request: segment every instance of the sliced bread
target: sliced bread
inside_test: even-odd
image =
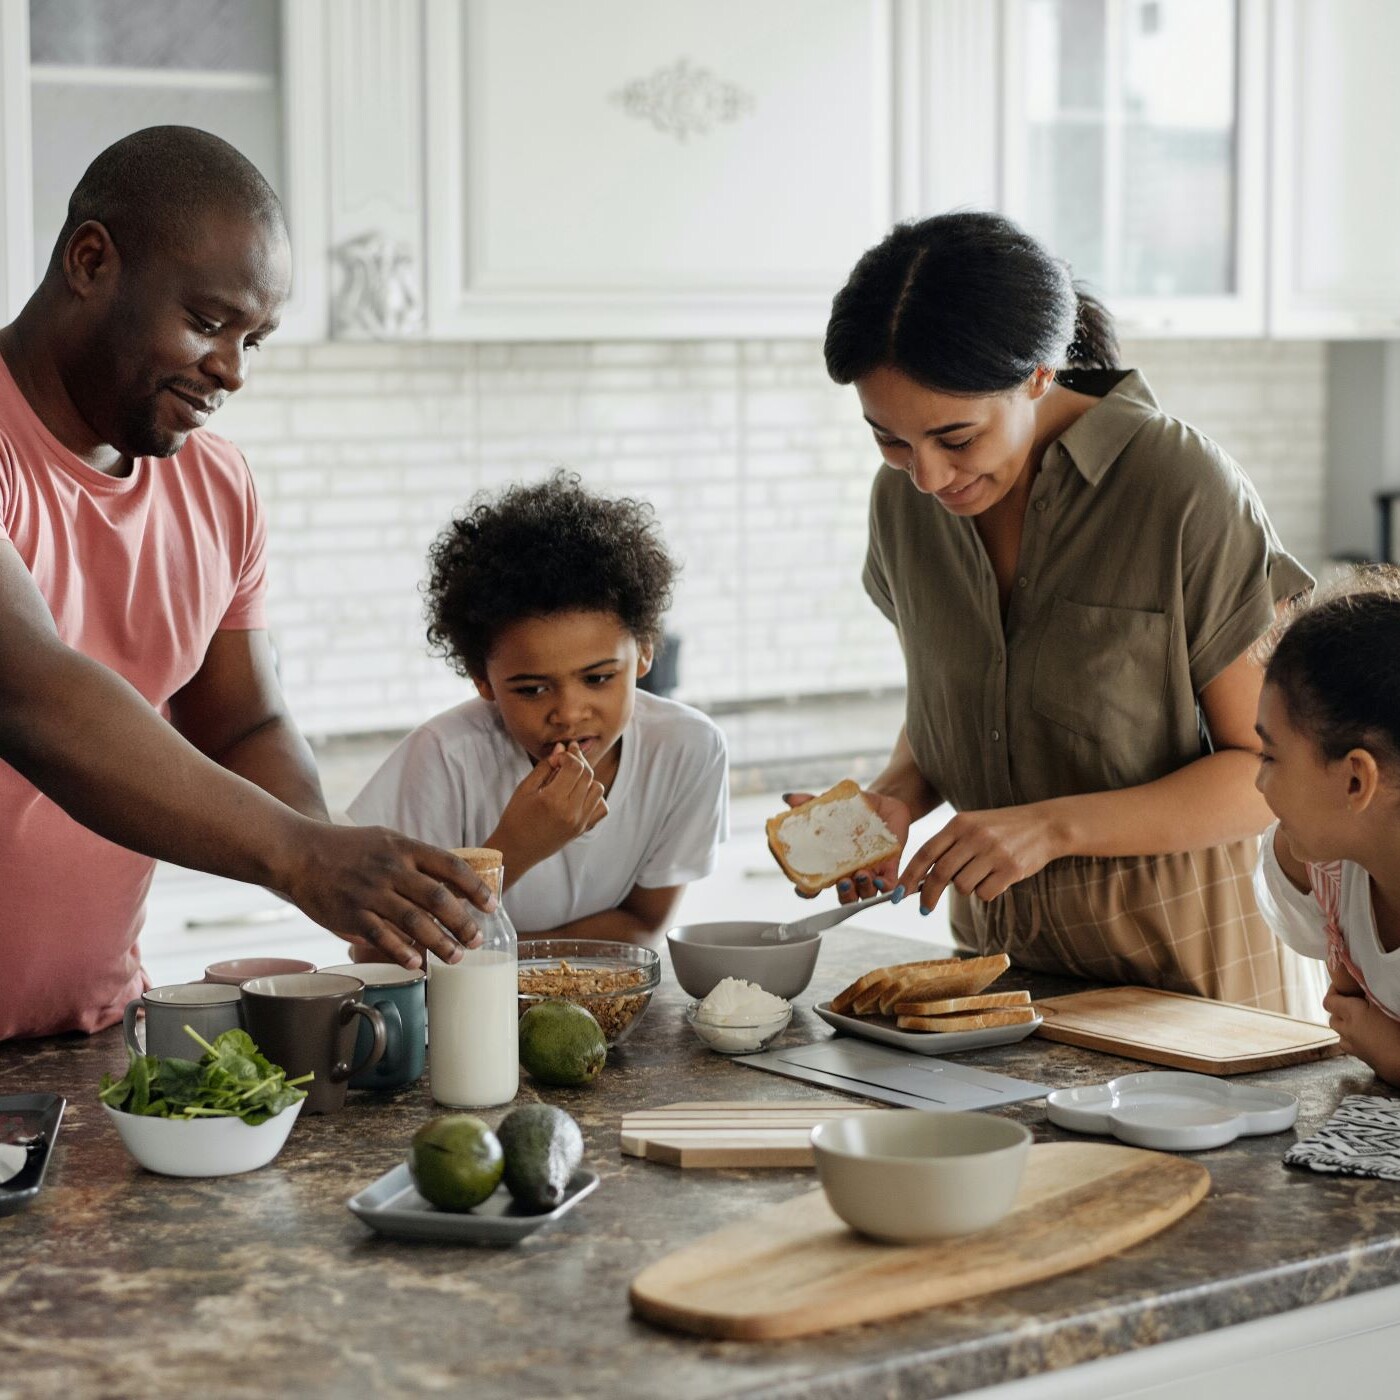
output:
[[[937,1033],[986,1029],[1028,1023],[1034,1019],[1035,1013],[1033,1006],[1020,1007],[952,1015],[926,1016],[897,1016],[897,1027],[904,1030]]]
[[[937,1016],[995,1009],[1000,1009],[1030,1005],[1031,997],[1027,990],[988,993],[929,1001],[904,1001],[895,1003],[893,1010],[896,1015],[915,1016]]]
[[[951,960],[943,966],[900,978],[897,984],[886,984],[878,1003],[882,1014],[893,1014],[897,1003],[933,1001],[974,995],[981,992],[1010,967],[1010,959],[1005,953]]]

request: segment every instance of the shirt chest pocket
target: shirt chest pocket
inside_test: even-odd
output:
[[[1166,612],[1081,604],[1057,595],[1036,652],[1031,703],[1036,712],[1073,732],[1112,748],[1153,747],[1161,729],[1167,683],[1172,623]]]

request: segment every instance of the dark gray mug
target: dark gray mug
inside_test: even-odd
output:
[[[205,1040],[211,1042],[223,1031],[242,1027],[241,995],[237,987],[200,983],[188,983],[151,988],[126,1006],[124,1016],[124,1035],[127,1046],[133,1053],[196,1060],[205,1052],[183,1028],[188,1024]],[[145,1024],[144,1045],[138,1041],[136,1030],[137,1014],[144,1010]]]
[[[382,1058],[372,1067],[358,1072],[349,1080],[350,1088],[395,1089],[415,1083],[424,1072],[426,1035],[425,975],[422,971],[386,963],[352,963],[320,969],[322,974],[356,977],[366,984],[363,1002],[380,1012],[385,1025],[386,1047]],[[367,1057],[372,1040],[372,1028],[362,1021],[359,1028],[355,1053],[357,1062]]]
[[[349,1078],[377,1064],[385,1048],[385,1026],[380,1012],[363,1004],[364,984],[359,978],[310,972],[255,978],[243,983],[241,992],[248,1031],[266,1058],[286,1071],[289,1080],[313,1072],[314,1080],[302,1086],[308,1095],[303,1112],[310,1114],[335,1112],[344,1106]],[[357,1018],[366,1021],[373,1030],[369,1054],[363,1061],[354,1057]]]

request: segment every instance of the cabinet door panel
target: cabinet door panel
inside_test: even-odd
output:
[[[1005,0],[1003,14],[1006,54],[1005,184],[1007,209],[1055,251],[1106,301],[1127,333],[1257,334],[1264,327],[1263,214],[1265,14],[1258,0]]]
[[[1306,336],[1370,336],[1394,334],[1400,327],[1400,244],[1393,233],[1400,221],[1400,166],[1386,157],[1385,146],[1400,123],[1400,88],[1396,87],[1394,56],[1400,49],[1400,8],[1390,0],[1280,0],[1275,9],[1274,79],[1276,96],[1274,190],[1273,328],[1277,333]]]
[[[892,208],[890,50],[885,0],[818,6],[802,0],[673,0],[641,7],[626,0],[431,0],[429,11],[430,320],[437,334],[563,335],[738,333],[744,324],[820,334],[831,296],[858,255],[885,231]]]

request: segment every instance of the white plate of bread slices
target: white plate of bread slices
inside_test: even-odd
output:
[[[1009,968],[1009,959],[1003,954],[978,957],[933,959],[875,968],[814,1009],[817,1015],[836,1030],[925,1055],[938,1055],[963,1050],[1014,1043],[1031,1035],[1042,1022],[1026,990],[994,990],[991,985]]]

